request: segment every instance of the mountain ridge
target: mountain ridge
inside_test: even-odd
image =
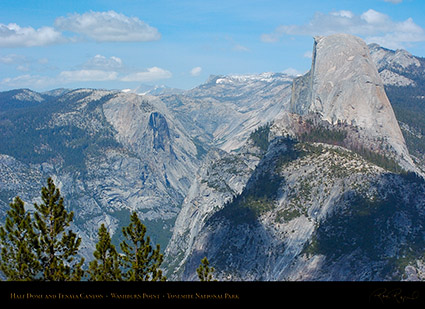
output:
[[[81,89],[60,89],[40,94],[27,89],[0,93],[0,135],[3,146],[0,151],[0,217],[4,219],[8,202],[18,194],[30,205],[37,199],[45,177],[52,176],[64,195],[67,206],[76,213],[73,227],[83,239],[83,255],[90,259],[98,226],[103,222],[117,241],[117,233],[131,210],[137,211],[155,242],[159,242],[165,251],[165,265],[169,278],[175,280],[195,280],[200,259],[207,255],[220,280],[396,280],[401,279],[422,280],[425,262],[421,257],[424,209],[421,192],[425,192],[423,180],[412,166],[424,169],[420,144],[420,121],[415,121],[397,94],[407,90],[410,97],[420,96],[423,60],[402,52],[395,52],[361,42],[359,61],[376,69],[363,77],[357,67],[347,79],[344,87],[337,85],[344,79],[326,78],[335,84],[328,91],[322,77],[333,67],[316,68],[302,78],[279,73],[270,73],[223,76],[211,76],[203,85],[181,92],[161,91],[143,95],[113,90]],[[367,96],[388,92],[389,103],[382,94],[377,100],[384,111],[394,106],[395,117],[381,123],[383,132],[389,127],[402,128],[386,140],[360,122],[352,123],[349,115],[333,106],[345,96],[356,96],[343,91],[354,81],[368,88]],[[321,38],[313,61],[329,58],[321,56],[320,44],[330,38]],[[363,233],[364,228],[389,234],[372,233],[370,237]],[[374,107],[366,118],[383,112]],[[356,61],[351,49],[345,57]],[[405,78],[415,83],[393,82]],[[323,104],[311,101],[317,95]],[[341,248],[331,247],[340,239]],[[409,132],[417,132],[413,141]],[[360,229],[347,228],[347,223]],[[416,71],[408,73],[413,64]],[[304,96],[311,99],[300,102]]]
[[[385,156],[379,156],[376,149],[371,149],[378,157],[372,157],[352,151],[345,141],[350,130],[363,130],[369,127],[346,122],[345,116],[332,118],[332,109],[326,111],[326,99],[319,100],[325,106],[316,106],[307,97],[314,98],[311,90],[317,82],[316,94],[321,95],[320,82],[334,80],[326,78],[321,81],[316,75],[322,70],[325,74],[329,71],[326,67],[317,71],[315,65],[316,56],[326,59],[325,66],[334,61],[339,62],[338,48],[354,47],[353,40],[360,48],[360,61],[366,61],[365,77],[360,78],[361,84],[376,87],[384,94],[383,84],[371,59],[365,43],[354,37],[342,40],[340,35],[321,39],[323,43],[331,38],[340,45],[331,52],[337,51],[334,58],[322,57],[314,46],[312,69],[306,76],[295,79],[292,87],[291,110],[280,113],[269,129],[267,149],[261,151],[251,140],[240,154],[256,152],[258,156],[252,174],[244,179],[243,190],[235,193],[230,191],[222,192],[201,178],[200,183],[205,183],[215,196],[216,204],[211,206],[202,190],[184,204],[177,222],[190,222],[190,226],[181,226],[174,233],[166,252],[166,257],[184,256],[170,277],[182,280],[195,280],[198,260],[206,255],[215,268],[219,279],[228,280],[422,280],[423,266],[423,236],[424,226],[415,219],[424,217],[424,200],[413,198],[425,190],[424,181],[417,173],[399,170],[393,173],[388,165],[377,161],[385,162]],[[400,136],[402,155],[409,155],[388,99],[384,95],[382,104],[388,108],[392,126],[396,128],[396,139]],[[180,241],[179,235],[192,235],[191,228],[195,226],[198,234],[185,244]],[[217,173],[225,166],[214,162],[209,167]],[[353,78],[364,73],[353,67]],[[390,232],[386,226],[391,221],[395,229]],[[294,103],[301,105],[302,110],[293,110]],[[352,48],[345,53],[346,58],[352,57]],[[183,215],[191,212],[192,221]],[[410,250],[409,258],[404,258],[406,250]],[[372,133],[372,141],[380,135]],[[224,178],[222,183],[227,183],[230,179]],[[334,79],[336,85],[342,80]],[[374,92],[365,92],[372,97]],[[409,160],[409,167],[415,164]],[[178,249],[174,244],[180,244]]]

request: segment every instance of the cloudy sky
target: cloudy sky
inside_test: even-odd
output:
[[[300,0],[296,1],[274,0],[145,0],[100,0],[96,1],[42,0],[0,0],[0,90],[26,88],[41,91],[57,88],[76,88],[83,87],[117,89],[135,88],[141,84],[154,85],[165,85],[176,88],[189,89],[202,83],[212,74],[247,74],[269,72],[303,73],[310,68],[313,36],[343,32],[357,35],[369,43],[374,42],[391,49],[403,48],[415,55],[425,57],[425,0]]]

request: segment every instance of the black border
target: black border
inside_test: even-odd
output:
[[[425,305],[425,282],[277,282],[188,282],[170,281],[168,282],[143,282],[139,283],[123,282],[71,282],[67,283],[55,282],[0,282],[0,304],[8,304],[7,308],[24,305],[59,305],[104,304],[108,305],[131,304],[139,305],[144,304],[219,304],[252,304],[266,303],[280,304],[295,303],[303,305],[312,304],[358,305],[371,304],[377,305],[404,304]]]

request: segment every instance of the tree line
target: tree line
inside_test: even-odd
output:
[[[1,253],[0,270],[9,281],[79,281],[83,280],[94,281],[167,281],[160,267],[163,261],[163,255],[160,251],[160,245],[152,246],[150,238],[146,233],[146,228],[134,211],[131,215],[129,225],[122,228],[124,239],[119,245],[121,252],[120,254],[112,242],[110,234],[103,223],[98,230],[98,238],[92,261],[85,267],[85,259],[77,255],[82,240],[69,228],[75,214],[66,210],[64,206],[64,199],[50,177],[47,181],[47,187],[43,187],[41,191],[41,204],[34,203],[34,213],[26,212],[24,202],[16,196],[7,212],[5,224],[0,227],[0,239]],[[213,281],[214,268],[210,267],[206,256],[197,270],[199,281]]]

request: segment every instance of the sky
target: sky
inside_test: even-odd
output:
[[[425,57],[425,0],[301,0],[295,1],[273,0],[100,0],[71,1],[67,0],[0,0],[0,91],[21,88],[43,91],[60,88],[134,89],[141,85],[165,85],[173,88],[190,89],[204,83],[210,75],[255,74],[266,72],[281,72],[297,75],[310,70],[313,36],[337,33],[349,33],[360,37],[368,43],[376,43],[390,49],[405,49],[414,55]]]

